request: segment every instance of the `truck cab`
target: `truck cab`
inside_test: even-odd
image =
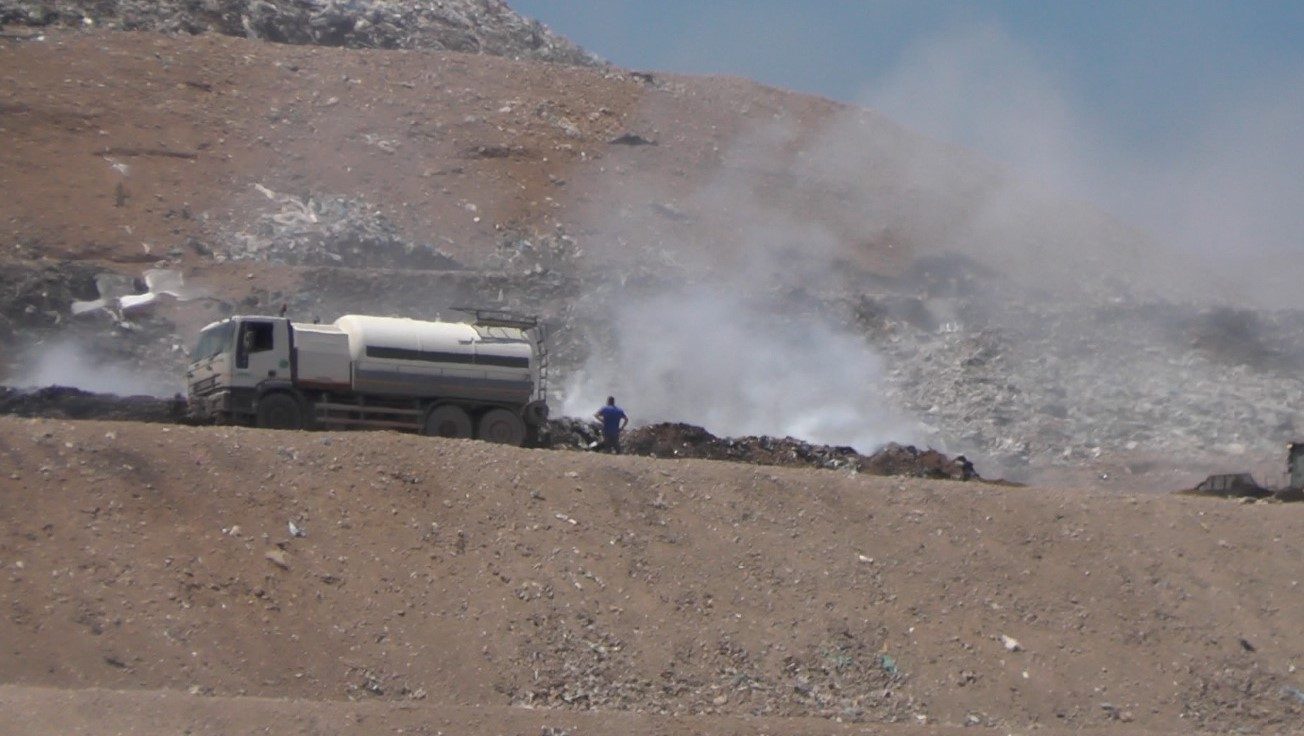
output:
[[[292,350],[290,324],[288,318],[240,315],[213,323],[202,329],[186,375],[191,413],[199,418],[227,421],[252,417],[257,397],[271,386],[291,384],[292,380]]]

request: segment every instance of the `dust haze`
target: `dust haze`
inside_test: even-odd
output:
[[[1096,206],[1133,229],[1126,250],[1105,251],[1114,260],[1092,269],[1122,271],[1144,287],[1157,292],[1182,292],[1265,306],[1304,306],[1294,286],[1302,272],[1293,259],[1304,252],[1304,180],[1297,174],[1304,165],[1304,69],[1275,69],[1247,88],[1223,91],[1214,105],[1165,132],[1162,139],[1129,141],[1093,114],[1031,49],[1025,48],[997,23],[960,27],[914,45],[890,71],[867,83],[861,101],[919,132],[981,152],[1008,169],[1012,179],[989,200],[974,229],[980,236],[993,223],[1023,225],[1010,204],[1052,200],[1074,200]],[[1079,240],[1069,222],[1020,247],[1020,260],[1074,258],[1102,244]]]

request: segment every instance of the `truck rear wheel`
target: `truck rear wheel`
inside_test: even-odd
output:
[[[524,421],[515,413],[505,409],[497,408],[488,411],[480,418],[477,437],[482,440],[498,443],[520,446],[524,441],[526,434],[526,427]]]
[[[468,414],[461,407],[449,404],[433,407],[427,416],[423,430],[424,435],[454,438],[470,438],[472,434],[472,422]]]
[[[298,402],[290,395],[283,393],[272,393],[258,399],[256,420],[257,426],[261,428],[280,429],[301,429],[303,425],[301,409]]]

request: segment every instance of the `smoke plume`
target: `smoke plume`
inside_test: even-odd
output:
[[[871,451],[889,441],[920,441],[920,428],[885,398],[883,362],[846,314],[825,310],[825,302],[847,285],[840,268],[849,255],[840,237],[816,217],[764,204],[755,172],[785,158],[802,131],[782,119],[754,130],[735,141],[713,179],[677,203],[686,210],[718,218],[707,242],[668,244],[647,234],[655,229],[627,216],[614,217],[596,226],[621,248],[601,255],[622,268],[638,270],[627,254],[660,254],[675,275],[598,289],[580,308],[611,324],[610,336],[566,386],[565,412],[586,417],[611,393],[638,422],[683,421],[701,425],[714,433],[784,435]],[[646,202],[653,194],[626,190],[618,195],[625,201]]]

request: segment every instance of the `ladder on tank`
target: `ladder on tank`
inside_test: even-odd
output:
[[[471,315],[474,319],[474,324],[489,327],[499,327],[520,329],[524,333],[532,333],[534,350],[538,363],[538,382],[535,399],[539,401],[547,401],[549,365],[549,354],[547,348],[547,329],[543,322],[536,316],[501,309],[462,307],[451,307],[456,311]]]

